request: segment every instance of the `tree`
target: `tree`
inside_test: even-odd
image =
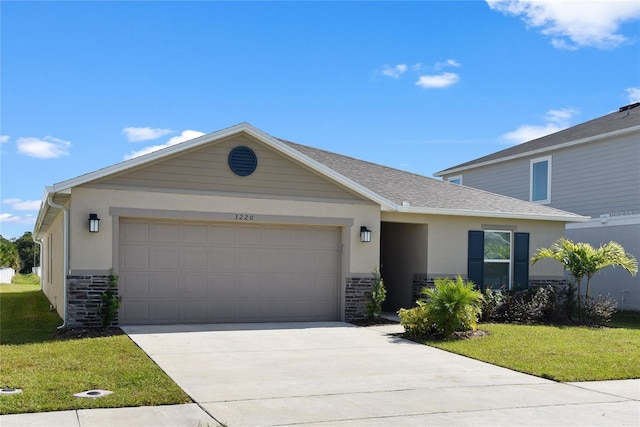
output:
[[[32,268],[36,266],[37,260],[39,257],[40,247],[34,242],[33,237],[31,232],[25,232],[22,236],[14,241],[14,244],[18,251],[21,265],[20,273],[27,274],[32,273]]]
[[[581,287],[582,280],[586,275],[587,279],[585,298],[590,298],[590,279],[603,268],[609,266],[622,268],[634,276],[638,270],[638,263],[635,257],[626,253],[621,245],[612,241],[596,249],[588,243],[575,242],[561,237],[551,247],[538,250],[532,258],[532,265],[541,259],[548,258],[561,262],[574,279],[578,287],[578,311],[581,311],[580,303]]]
[[[17,272],[20,268],[20,259],[17,248],[15,246],[11,241],[1,238],[0,241],[0,266],[12,268]]]

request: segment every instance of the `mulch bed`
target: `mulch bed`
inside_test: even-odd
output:
[[[55,340],[70,340],[88,338],[96,338],[114,336],[123,335],[124,333],[119,327],[112,327],[110,328],[71,328],[58,331],[55,336]]]
[[[356,320],[349,322],[352,324],[359,326],[365,326],[363,327],[369,326],[386,325],[395,324],[399,324],[399,322],[384,318],[380,317],[381,318],[369,319]]]

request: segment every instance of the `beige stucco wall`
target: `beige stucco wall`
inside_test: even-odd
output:
[[[441,215],[424,215],[389,212],[382,212],[381,221],[428,224],[428,233],[427,266],[429,275],[455,275],[467,272],[468,230],[477,230],[488,229],[492,226],[511,228],[513,231],[530,233],[530,245],[529,250],[531,257],[538,248],[548,247],[556,240],[564,235],[564,222],[488,218],[482,217],[456,217]],[[549,260],[543,260],[530,267],[530,277],[563,277],[563,268],[560,263]]]
[[[117,265],[113,245],[117,240],[117,219],[109,214],[115,209],[146,209],[153,210],[164,216],[174,214],[192,213],[197,218],[199,213],[205,216],[211,214],[223,214],[212,217],[214,221],[234,221],[235,214],[252,214],[254,224],[280,222],[285,222],[289,219],[301,223],[322,225],[317,218],[326,218],[330,222],[323,225],[332,225],[331,220],[351,219],[352,225],[343,227],[343,276],[350,274],[370,273],[378,261],[380,230],[380,211],[378,206],[367,202],[358,203],[342,202],[316,202],[301,200],[278,200],[262,197],[255,198],[214,195],[188,194],[91,188],[73,188],[70,216],[71,227],[70,270],[107,270]],[[90,213],[97,213],[101,220],[99,233],[89,233],[88,228],[88,218]],[[360,243],[359,231],[362,224],[372,230],[372,243]],[[310,218],[307,223],[303,218]]]
[[[64,279],[65,275],[64,268],[64,216],[61,210],[58,216],[43,238],[42,253],[42,290],[60,317],[64,317]]]

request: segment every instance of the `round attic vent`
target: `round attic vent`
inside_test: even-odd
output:
[[[244,146],[238,146],[231,151],[228,157],[229,166],[236,175],[243,176],[249,176],[254,172],[257,166],[257,157],[253,150]]]

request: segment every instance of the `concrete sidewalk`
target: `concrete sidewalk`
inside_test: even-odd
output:
[[[640,426],[640,380],[575,383],[559,383],[519,373],[397,338],[394,334],[403,330],[399,325],[362,328],[339,322],[318,323],[143,326],[124,328],[131,338],[190,395],[197,404],[156,407],[84,410],[49,413],[0,416],[1,427],[25,425],[75,427],[104,426],[215,426],[220,422],[228,426],[423,426],[427,425],[512,426]]]

